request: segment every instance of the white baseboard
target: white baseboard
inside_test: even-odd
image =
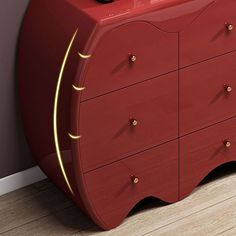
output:
[[[21,188],[34,183],[42,180],[47,178],[44,174],[39,168],[40,167],[34,167],[24,171],[8,176],[4,178],[0,179],[0,196],[13,191]]]

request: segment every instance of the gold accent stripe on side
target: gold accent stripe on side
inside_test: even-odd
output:
[[[62,159],[59,142],[58,137],[57,117],[58,113],[58,103],[60,91],[61,83],[63,77],[65,66],[67,62],[68,58],[70,52],[75,39],[78,32],[78,29],[77,29],[74,34],[69,44],[66,52],[61,66],[56,89],[54,103],[53,123],[53,125],[55,146],[58,160],[60,167],[62,173],[67,186],[72,194],[73,196],[74,194],[66,173]]]
[[[80,139],[81,137],[82,136],[77,136],[73,135],[70,133],[68,133],[69,137],[74,140]]]
[[[79,56],[83,59],[88,59],[92,56],[90,55],[85,55],[81,53],[78,53]]]
[[[72,85],[73,89],[77,91],[81,91],[85,90],[85,87],[78,87],[74,85]]]

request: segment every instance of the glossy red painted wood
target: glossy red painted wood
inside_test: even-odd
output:
[[[171,4],[175,4],[166,8],[164,7],[160,9],[158,9],[158,13],[156,14],[154,19],[150,18],[151,22],[159,28],[165,31],[170,32],[180,32],[189,27],[191,27],[191,23],[200,15],[201,15],[203,11],[216,1],[214,0],[191,0],[183,1],[185,0],[181,0],[179,1],[174,3],[173,0]],[[171,1],[162,1],[162,4],[170,4]],[[165,19],[165,21],[162,20]],[[159,4],[160,6],[160,1]]]
[[[180,135],[184,135],[210,125],[224,120],[231,117],[236,116],[236,82],[235,78],[236,72],[236,53],[231,53],[226,55],[180,70],[180,92],[179,90],[180,98]],[[233,87],[231,92],[225,91],[227,86]]]
[[[180,197],[181,199],[189,195],[192,191],[200,182],[205,176],[217,167],[224,163],[232,161],[236,161],[236,119],[234,118],[219,124],[211,127],[186,136],[180,139]],[[224,144],[225,139],[231,142],[231,148],[226,148]]]
[[[58,187],[62,190],[102,228],[109,229],[118,225],[137,202],[148,196],[154,196],[168,202],[176,202],[178,194],[178,141],[169,141],[178,138],[177,127],[179,114],[181,119],[188,116],[184,101],[194,100],[197,106],[201,103],[206,113],[201,118],[206,124],[213,125],[207,117],[217,121],[231,116],[233,111],[226,107],[219,113],[216,105],[209,106],[211,115],[205,106],[204,99],[199,98],[199,103],[192,97],[196,93],[182,73],[192,77],[198,96],[201,92],[196,85],[200,86],[194,74],[203,76],[199,81],[211,83],[211,78],[206,73],[215,75],[216,81],[210,90],[210,95],[214,95],[216,88],[222,81],[219,75],[227,75],[233,85],[234,63],[234,56],[226,55],[221,61],[229,71],[225,71],[218,59],[180,72],[179,85],[190,86],[192,92],[185,96],[180,89],[180,98],[186,99],[179,104],[181,108],[178,112],[178,83],[177,79],[179,66],[195,63],[229,51],[234,47],[235,33],[225,36],[219,35],[219,39],[209,42],[211,36],[217,29],[217,25],[229,12],[229,19],[235,19],[232,13],[233,1],[209,0],[180,0],[148,1],[118,0],[110,4],[101,4],[93,0],[35,0],[30,2],[21,31],[19,45],[17,69],[20,109],[26,136],[33,155],[42,169]],[[181,137],[181,143],[190,145],[181,145],[181,153],[189,154],[189,158],[182,166],[183,196],[190,192],[197,182],[215,166],[229,160],[222,158],[222,162],[209,163],[208,169],[204,166],[201,171],[204,175],[195,177],[193,172],[184,171],[193,155],[190,149],[193,142]],[[58,89],[60,85],[57,107],[57,133],[62,165],[73,191],[69,188],[59,162],[54,135],[55,94]],[[131,187],[128,177],[132,171],[140,176],[140,184]],[[136,53],[137,61],[132,66],[127,61],[129,53]],[[136,118],[139,125],[130,130],[128,118]],[[202,131],[191,136],[201,147]],[[210,134],[217,136],[222,130],[217,128],[218,132],[206,130],[207,141],[211,138]],[[203,19],[207,19],[216,16],[216,21],[212,21],[201,29]],[[181,126],[187,130],[191,120],[187,118],[187,122],[180,122]],[[77,52],[92,56],[88,59],[81,59]],[[223,98],[214,104],[227,104]],[[189,184],[186,178],[193,176],[193,183]],[[233,96],[227,100],[233,108]],[[86,89],[72,89],[72,85]],[[180,48],[178,40],[177,33],[180,33]],[[200,148],[199,153],[209,154]],[[204,91],[205,100],[210,99]],[[74,135],[75,139],[69,137],[68,133]],[[63,59],[68,56],[64,66]],[[76,139],[78,135],[82,135],[81,139]],[[229,10],[227,14],[221,10]],[[189,167],[195,163],[190,161]],[[62,75],[60,84],[58,78]],[[214,73],[216,66],[218,73]],[[197,38],[202,32],[202,37]],[[116,174],[112,180],[112,174]]]
[[[180,34],[180,66],[182,67],[202,61],[225,53],[231,51],[236,50],[236,32],[235,28],[231,31],[227,30],[226,24],[232,24],[236,27],[236,16],[235,12],[236,8],[236,0],[216,0],[215,3],[210,5],[190,26],[185,28]]]
[[[87,67],[85,68],[86,72],[84,86],[86,89],[82,95],[82,100],[84,100],[104,94],[133,84],[176,70],[178,65],[178,38],[177,34],[163,32],[149,23],[143,22],[134,22],[117,27],[104,35],[93,53]],[[130,55],[135,55],[137,59],[135,62],[131,62]]]
[[[161,1],[143,0],[139,1],[133,0],[117,0],[112,3],[108,4],[102,4],[98,3],[94,0],[84,0],[80,1],[74,0],[66,0],[75,7],[79,9],[83,9],[85,13],[95,19],[103,25],[107,25],[116,23],[124,21],[129,23],[132,19],[139,20],[146,20],[153,23],[161,29],[167,32],[176,32],[181,30],[191,23],[208,5],[216,1],[214,0],[167,0]]]
[[[153,196],[167,202],[176,202],[178,199],[178,141],[173,141],[158,147],[144,152],[137,155],[104,167],[94,171],[90,172],[85,175],[85,181],[88,193],[88,197],[93,205],[95,206],[95,210],[103,228],[108,229],[114,228],[120,224],[132,208],[141,200],[146,197]],[[136,185],[133,182],[133,176],[137,177],[139,181]]]
[[[71,152],[71,144],[67,134],[70,129],[70,106],[72,94],[71,86],[75,77],[79,61],[77,53],[85,48],[89,38],[95,27],[94,22],[83,14],[82,12],[75,9],[64,1],[58,0],[37,0],[31,1],[25,16],[20,35],[18,52],[17,57],[17,67],[18,91],[22,122],[27,140],[33,156],[41,168],[53,182],[71,198],[75,201],[78,206],[85,211],[89,209],[84,205],[74,172],[73,156]],[[73,35],[78,26],[78,22],[83,22],[86,18],[87,27],[80,29],[80,38],[76,37],[75,42],[72,47],[63,76],[59,98],[58,111],[58,134],[61,151],[61,156],[68,179],[72,186],[75,194],[73,197],[66,184],[58,163],[55,147],[53,129],[53,121],[54,99],[60,69],[66,50]]]
[[[78,149],[80,149],[81,161],[84,171],[87,171],[118,160],[151,147],[168,141],[177,138],[178,134],[178,81],[178,72],[168,74],[107,95],[81,103],[80,108],[79,130],[82,137],[78,144]],[[135,127],[130,124],[130,119],[136,119],[139,123]]]

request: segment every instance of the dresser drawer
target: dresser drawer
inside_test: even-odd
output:
[[[236,116],[236,53],[231,53],[224,56],[219,57],[216,59],[212,60],[183,69],[180,72],[180,133],[183,135],[196,130],[210,125],[231,117]]]
[[[177,108],[178,104],[177,99],[177,71],[163,76],[159,77],[107,95],[81,103],[79,127],[79,131],[82,136],[80,140],[80,152],[83,159],[83,166],[84,172],[112,162],[154,146],[171,140],[177,138],[177,127],[178,121]]]
[[[172,141],[168,143],[126,159],[85,174],[85,183],[87,187],[89,198],[97,213],[101,221],[109,223],[105,228],[112,228],[118,225],[138,202],[144,198],[153,196],[167,202],[174,202],[178,200],[178,141]]]
[[[133,22],[116,28],[107,33],[100,41],[93,52],[91,57],[88,62],[84,82],[82,80],[81,82],[86,89],[82,95],[82,100],[84,100],[110,92],[145,80],[151,78],[173,71],[177,69],[178,48],[178,43],[177,34],[163,32],[151,24],[143,22]]]
[[[182,67],[214,57],[236,49],[236,13],[235,15],[236,7],[236,0],[216,0],[190,25],[182,32],[180,34],[180,66]],[[232,29],[231,25],[235,27]]]
[[[186,197],[207,174],[217,167],[224,163],[232,161],[236,161],[236,118],[234,118],[219,124],[186,136],[180,139],[180,194],[181,198]]]

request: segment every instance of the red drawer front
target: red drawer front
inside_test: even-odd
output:
[[[158,147],[144,152],[137,155],[88,173],[85,176],[85,181],[88,191],[89,198],[100,219],[106,226],[106,228],[112,228],[118,225],[126,216],[136,203],[146,197],[153,196],[168,202],[174,202],[178,200],[178,141],[173,141]],[[138,180],[138,184],[134,182]]]
[[[98,44],[89,61],[86,70],[84,86],[86,89],[82,95],[82,100],[84,100],[116,90],[138,82],[164,74],[177,69],[178,59],[178,41],[177,34],[163,32],[151,24],[143,22],[133,22],[116,28],[107,33]],[[136,61],[132,62],[130,58],[131,54],[136,57]]]
[[[231,53],[212,60],[190,67],[184,69],[180,71],[180,133],[183,135],[196,130],[210,125],[231,117],[236,116],[236,53]]]
[[[88,171],[112,162],[154,146],[177,138],[178,117],[177,112],[177,71],[164,76],[138,84],[132,87],[128,88],[94,99],[81,103],[80,114],[80,120],[79,131],[82,136],[80,140],[80,151],[82,159],[83,170]],[[132,118],[138,122],[135,127],[135,123],[131,124]]]
[[[180,34],[180,65],[181,67],[196,63],[204,60],[210,58],[217,56],[236,49],[236,0],[216,0],[215,3],[211,4],[197,19],[182,32]],[[229,27],[228,27],[231,23],[234,27],[232,31]]]
[[[186,197],[207,174],[214,169],[224,163],[232,161],[236,161],[236,119],[234,118],[219,124],[197,132],[180,139],[180,194],[181,198]]]

